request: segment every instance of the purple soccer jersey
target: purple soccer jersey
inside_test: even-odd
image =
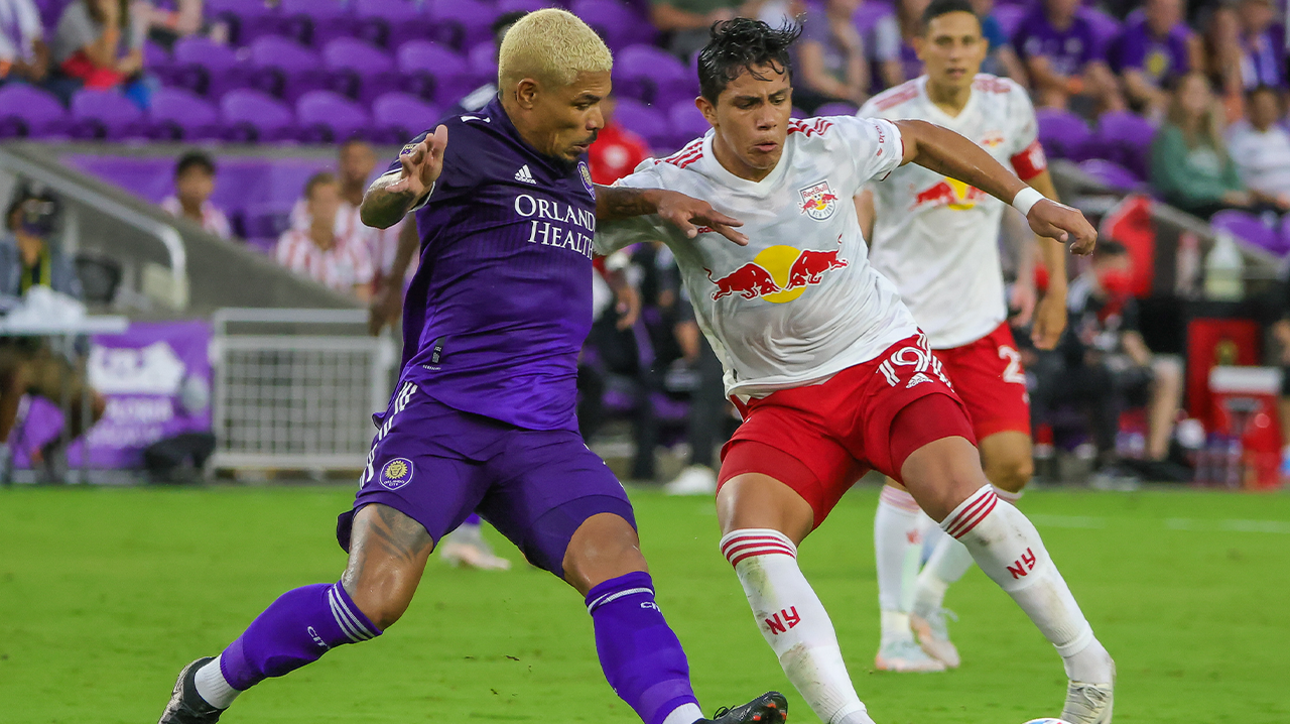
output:
[[[1192,32],[1181,22],[1163,37],[1157,37],[1145,20],[1140,20],[1126,28],[1116,42],[1112,55],[1114,71],[1139,70],[1154,84],[1160,84],[1168,79],[1188,73],[1190,67],[1190,58],[1188,42]]]
[[[1048,58],[1054,72],[1064,76],[1078,76],[1088,63],[1103,56],[1095,31],[1087,19],[1077,15],[1065,30],[1056,30],[1049,21],[1042,6],[1041,4],[1019,24],[1012,43],[1020,56],[1024,59],[1041,56]]]
[[[447,118],[448,138],[443,171],[426,206],[415,214],[421,239],[421,263],[407,291],[404,312],[404,346],[401,381],[414,381],[426,394],[453,408],[534,430],[577,429],[575,415],[577,358],[592,321],[592,244],[595,228],[595,194],[585,160],[570,164],[541,154],[523,141],[496,99],[478,112]],[[405,153],[427,136],[423,133],[403,148]],[[401,168],[396,159],[389,170]]]

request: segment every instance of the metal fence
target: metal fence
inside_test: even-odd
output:
[[[214,314],[214,430],[218,443],[211,465],[217,469],[275,468],[279,469],[330,470],[362,467],[373,432],[371,414],[387,406],[396,351],[389,337],[373,338],[366,335],[366,310],[264,309],[225,308]]]

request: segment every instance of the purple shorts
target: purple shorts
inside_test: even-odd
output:
[[[366,504],[377,503],[389,506],[420,522],[436,542],[476,512],[515,544],[531,563],[563,578],[562,560],[571,537],[583,521],[599,513],[615,513],[635,527],[633,509],[621,484],[601,459],[589,450],[575,430],[527,430],[483,416],[458,411],[433,399],[410,382],[404,382],[386,412],[373,416],[378,428],[353,507],[338,517],[337,538],[348,552],[353,515]]]

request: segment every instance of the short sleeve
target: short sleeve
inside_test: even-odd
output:
[[[1018,85],[1012,84],[1009,94],[1009,116],[1016,125],[1016,130],[1011,139],[1011,145],[1009,149],[1009,161],[1020,179],[1028,181],[1047,170],[1046,156],[1037,135],[1038,131],[1036,115],[1033,105],[1026,91]]]
[[[16,49],[1,29],[0,32],[0,61],[10,62],[16,58],[18,54]]]
[[[844,117],[833,119],[848,148],[846,149],[855,165],[856,187],[847,190],[847,196],[854,195],[870,180],[883,180],[900,165],[903,159],[904,147],[899,129],[891,121],[877,118]]]
[[[598,223],[593,248],[596,254],[605,256],[636,243],[666,240],[669,235],[658,215],[646,215],[612,222]],[[642,189],[651,189],[664,188],[662,177],[655,167],[659,162],[649,159],[637,166],[635,172],[615,182],[612,186]]]
[[[67,57],[71,55],[97,40],[98,34],[95,30],[91,19],[83,4],[69,6],[60,20],[56,31],[60,37],[61,44],[66,50]]]

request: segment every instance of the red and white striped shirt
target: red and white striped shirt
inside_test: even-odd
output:
[[[230,225],[224,213],[209,201],[203,202],[201,209],[201,226],[205,231],[226,239],[231,238],[232,234]],[[177,217],[184,217],[182,205],[176,196],[171,196],[164,199],[161,203],[161,207],[167,212]]]
[[[373,263],[366,245],[343,236],[336,236],[334,245],[328,250],[321,249],[310,236],[307,230],[291,229],[281,235],[278,242],[275,255],[278,262],[289,269],[339,291],[350,293],[355,286],[371,283],[374,275]]]

